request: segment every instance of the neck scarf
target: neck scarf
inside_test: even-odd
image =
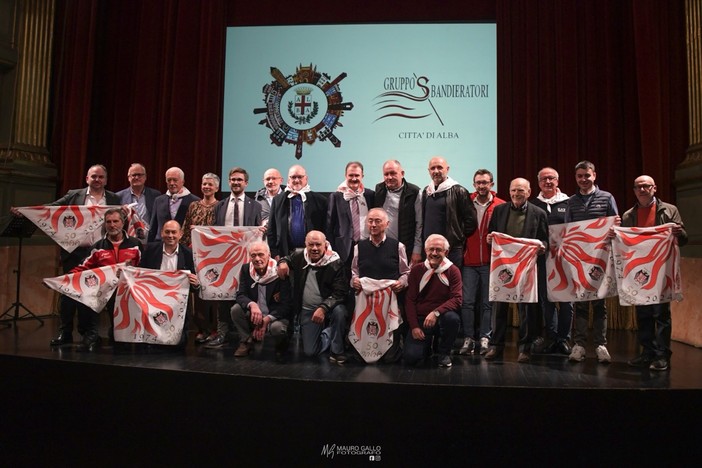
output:
[[[340,259],[339,255],[331,249],[330,242],[326,241],[325,251],[322,257],[314,264],[310,259],[308,253],[307,248],[305,248],[303,253],[306,264],[303,269],[310,266],[315,267],[322,267],[327,265],[339,259]]]
[[[265,285],[277,279],[277,265],[274,259],[270,258],[266,270],[266,271],[263,275],[259,275],[255,268],[254,269],[253,263],[249,263],[249,272],[251,277],[253,281],[253,285],[260,284]]]
[[[306,193],[311,191],[309,184],[302,188],[298,191],[296,191],[289,186],[288,185],[284,191],[289,192],[288,197],[288,198],[292,198],[297,195],[299,194],[303,202],[307,201],[306,200]]]
[[[426,192],[429,197],[437,193],[440,193],[449,189],[454,186],[458,184],[458,182],[454,180],[449,176],[445,179],[436,189],[433,183],[429,184],[426,188]]]
[[[436,274],[438,278],[444,285],[449,286],[449,281],[447,277],[444,273],[452,264],[452,263],[448,258],[444,258],[442,262],[435,270],[430,267],[429,259],[425,260],[424,265],[427,269],[420,281],[419,290],[421,292],[423,288],[427,285],[433,275]]]

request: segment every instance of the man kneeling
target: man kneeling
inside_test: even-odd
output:
[[[239,286],[236,296],[236,303],[231,309],[231,316],[240,340],[239,345],[233,355],[237,357],[244,357],[248,356],[253,346],[253,341],[262,341],[266,331],[274,338],[276,355],[280,358],[287,348],[290,304],[291,298],[289,281],[278,278],[276,263],[270,256],[270,251],[266,242],[259,241],[251,244],[248,249],[250,263],[243,265],[240,273]]]

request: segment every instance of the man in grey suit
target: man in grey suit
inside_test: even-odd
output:
[[[168,189],[166,193],[159,196],[154,200],[153,208],[150,221],[150,228],[148,238],[149,242],[157,241],[161,240],[161,232],[165,223],[170,220],[176,220],[182,226],[184,222],[190,203],[201,199],[193,194],[184,186],[184,173],[179,167],[171,167],[165,172],[166,182]]]
[[[229,182],[231,193],[229,197],[219,201],[215,207],[215,225],[222,226],[260,226],[262,222],[261,217],[262,206],[251,198],[246,196],[244,192],[249,180],[249,176],[246,170],[240,167],[235,167],[229,170]],[[235,301],[221,301],[218,307],[217,334],[213,339],[206,343],[205,347],[218,349],[223,347],[228,340],[227,334],[234,328],[230,311]]]
[[[161,194],[158,190],[146,186],[147,174],[145,167],[139,163],[132,163],[129,168],[127,176],[130,186],[115,193],[119,196],[121,205],[129,205],[135,203],[134,207],[136,212],[144,223],[150,222],[154,201]]]
[[[353,248],[360,240],[368,238],[368,229],[366,222],[368,211],[373,207],[375,192],[363,187],[363,164],[357,161],[352,161],[346,165],[344,182],[329,196],[327,218],[327,233],[332,249],[338,253],[342,262],[350,270],[351,262],[353,258]]]

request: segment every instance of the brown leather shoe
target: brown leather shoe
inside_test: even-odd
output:
[[[503,355],[503,349],[496,347],[492,346],[487,352],[484,357],[487,360],[492,360],[501,359]]]
[[[253,345],[253,343],[250,338],[248,340],[240,342],[238,348],[235,350],[234,355],[236,357],[247,357],[249,354]]]
[[[528,363],[530,360],[530,356],[528,353],[520,352],[517,360],[520,363]]]

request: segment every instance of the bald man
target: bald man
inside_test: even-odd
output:
[[[637,337],[643,350],[640,355],[628,361],[629,366],[647,368],[656,371],[665,371],[669,369],[671,352],[670,346],[672,323],[669,303],[662,303],[635,307],[638,327]],[[649,227],[669,223],[676,223],[672,233],[677,237],[679,247],[686,245],[688,237],[678,210],[674,205],[666,203],[655,197],[657,187],[653,178],[647,175],[642,175],[635,179],[633,188],[637,201],[635,205],[623,214],[621,225],[625,227]]]
[[[420,245],[432,234],[440,234],[448,240],[450,248],[446,257],[460,270],[463,265],[463,254],[465,239],[477,229],[477,216],[476,211],[471,201],[469,192],[448,175],[450,168],[444,157],[436,156],[429,161],[428,171],[431,178],[430,184],[425,187],[421,194],[421,229],[417,229],[422,235]],[[413,264],[421,261],[419,254],[413,252],[412,259]]]
[[[536,239],[541,241],[543,245],[539,250],[539,255],[543,255],[548,250],[548,238],[549,234],[546,211],[527,201],[531,194],[531,189],[529,181],[523,178],[516,178],[510,182],[510,202],[499,205],[494,208],[488,229],[489,233],[487,239],[488,243],[492,242],[493,233],[498,232],[514,237]],[[540,334],[541,324],[541,314],[537,303],[519,303],[518,307],[519,317],[519,336],[518,345],[519,349],[518,362],[523,363],[530,362],[531,342]],[[504,351],[506,330],[508,322],[509,303],[501,302],[494,302],[493,307],[494,325],[493,334],[490,341],[491,347],[485,355],[485,359],[490,360],[501,359]]]

